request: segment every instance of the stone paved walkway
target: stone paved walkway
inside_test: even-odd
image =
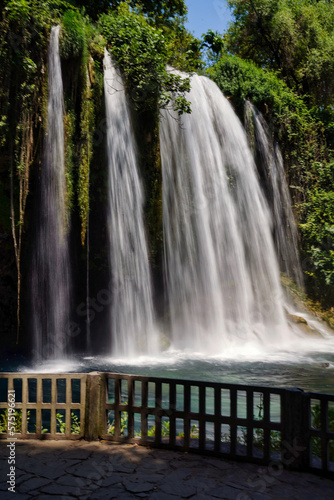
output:
[[[9,469],[8,459],[9,455],[8,441],[0,441],[0,500],[8,499],[21,500],[35,498],[40,500],[53,499],[69,500],[75,498],[91,500],[128,499],[170,500],[183,499],[201,500],[220,499],[243,500],[283,500],[287,499],[314,500],[334,500],[334,481],[323,479],[307,473],[294,473],[248,464],[242,464],[216,458],[211,458],[177,452],[150,449],[135,445],[119,445],[106,442],[66,441],[16,441],[16,493],[8,492],[7,476]]]

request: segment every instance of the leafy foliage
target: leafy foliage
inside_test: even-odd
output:
[[[101,31],[107,40],[110,49],[122,72],[130,97],[135,104],[137,108],[155,110],[158,102],[160,107],[167,107],[174,95],[174,106],[178,113],[190,112],[189,102],[185,98],[185,94],[190,88],[189,78],[183,78],[166,70],[167,56],[167,50],[165,40],[162,31],[149,25],[144,16],[131,12],[127,4],[122,3],[116,13],[101,16],[99,23]]]
[[[122,436],[126,435],[126,434],[128,427],[128,413],[123,412],[121,413],[120,426],[120,435]],[[110,421],[109,418],[109,414],[108,416],[107,429],[107,433],[111,435],[115,435],[115,420]]]
[[[326,0],[301,0],[297,2],[293,0],[227,0],[233,11],[235,19],[225,37],[226,47],[230,52],[246,59],[251,59],[262,67],[269,67],[278,71],[289,87],[310,97],[313,103],[324,104],[333,102],[334,60],[334,38],[333,34],[334,22],[334,8],[333,3]]]
[[[298,192],[304,195],[298,199],[304,199],[309,180],[308,168],[310,168],[314,159],[321,160],[324,156],[324,142],[321,132],[321,123],[314,117],[302,98],[291,90],[274,72],[260,68],[253,61],[246,61],[234,56],[223,56],[219,61],[210,71],[211,76],[227,97],[232,99],[241,115],[243,115],[244,99],[249,100],[254,103],[272,125],[275,134],[281,145],[291,183],[298,186]]]
[[[321,408],[320,404],[317,404],[311,407],[311,424],[313,428],[317,429],[321,429]],[[312,436],[311,443],[312,447],[312,455],[320,458],[322,455],[322,450],[321,441],[318,437]],[[334,432],[334,408],[328,407],[328,429],[330,432]],[[329,459],[332,463],[334,460],[334,446],[333,441],[330,441],[328,446],[329,450]]]
[[[11,417],[14,416],[13,424],[14,424],[16,433],[21,433],[22,429],[22,410],[15,410],[14,414],[11,414]],[[8,417],[8,411],[9,410],[5,409],[0,413],[0,433],[7,433],[8,429],[7,419]],[[30,418],[30,412],[28,409],[26,418],[27,422],[27,429]]]
[[[312,279],[318,295],[325,301],[331,304],[334,298],[334,188],[334,163],[315,163],[314,168],[313,177],[315,180],[313,188],[309,195],[308,200],[303,207],[305,214],[304,222],[300,224],[304,250],[304,262],[310,262],[312,266],[307,266],[306,273]]]
[[[62,23],[63,27],[60,47],[61,53],[62,58],[67,59],[75,57],[79,57],[84,51],[86,47],[86,37],[85,30],[82,17],[79,12],[71,10],[67,10],[64,14],[62,19]]]
[[[333,165],[330,159],[331,153],[326,144],[325,126],[320,120],[320,114],[309,107],[303,98],[290,89],[277,73],[257,66],[253,61],[247,61],[235,56],[227,55],[220,58],[219,62],[210,70],[211,76],[227,97],[232,99],[241,117],[244,111],[244,100],[248,99],[257,106],[271,125],[272,131],[282,150],[287,175],[298,221],[300,225],[302,254],[302,267],[306,277],[307,290],[316,298],[328,306],[334,298],[334,264],[333,241],[334,221],[333,216],[334,184]]]
[[[184,26],[185,18],[176,18],[171,25],[165,26],[167,25],[162,26],[163,33],[166,40],[167,50],[167,56],[168,64],[177,69],[188,72],[199,71],[205,66],[201,58],[201,47],[202,49],[201,41],[192,35]]]
[[[71,434],[79,434],[81,430],[81,425],[78,416],[72,412],[71,413]],[[64,415],[60,413],[57,413],[56,415],[57,429],[57,433],[64,434],[65,434],[66,430],[66,422],[63,421],[64,417]],[[49,431],[46,429],[42,429],[42,433],[47,432]]]
[[[139,10],[146,15],[156,24],[165,24],[172,19],[178,16],[184,16],[187,11],[184,0],[129,0],[128,3],[132,10]],[[80,7],[84,7],[85,11],[91,18],[96,20],[99,15],[107,12],[110,10],[116,10],[122,2],[122,0],[74,0],[74,4]]]

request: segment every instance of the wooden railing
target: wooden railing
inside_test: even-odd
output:
[[[212,455],[277,467],[316,472],[333,478],[334,468],[334,395],[315,393],[305,393],[298,389],[283,389],[258,386],[238,385],[96,372],[87,374],[31,374],[9,373],[0,374],[0,393],[7,395],[0,404],[0,432],[0,438],[10,438],[6,418],[10,415],[7,397],[8,391],[15,390],[16,429],[15,437],[24,438],[109,440],[117,442],[130,442],[162,448]]]
[[[8,432],[0,432],[0,439],[14,437],[28,439],[36,439],[40,438],[49,439],[81,439],[85,434],[86,384],[87,374],[39,374],[1,373],[0,378],[0,390],[2,398],[0,404],[0,430]]]

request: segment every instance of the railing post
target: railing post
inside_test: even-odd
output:
[[[281,459],[282,463],[286,469],[299,470],[308,470],[310,459],[309,428],[309,408],[307,395],[300,389],[295,388],[293,389],[287,389],[282,396],[281,405],[282,403],[282,454]]]
[[[103,415],[103,411],[106,395],[106,383],[104,378],[100,372],[92,372],[87,374],[86,389],[86,398],[85,421],[85,434],[84,436],[86,440],[91,441],[97,440],[102,437],[105,433],[103,429],[103,424],[104,420]]]

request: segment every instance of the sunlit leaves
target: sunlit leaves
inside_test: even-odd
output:
[[[123,3],[117,13],[105,14],[99,20],[100,29],[107,41],[109,48],[123,75],[129,96],[138,108],[155,110],[159,102],[161,108],[168,106],[173,97],[177,98],[177,112],[189,112],[189,107],[184,95],[189,89],[189,81],[175,76],[166,69],[168,58],[167,44],[162,31],[148,23],[145,17],[130,11],[127,5]]]

